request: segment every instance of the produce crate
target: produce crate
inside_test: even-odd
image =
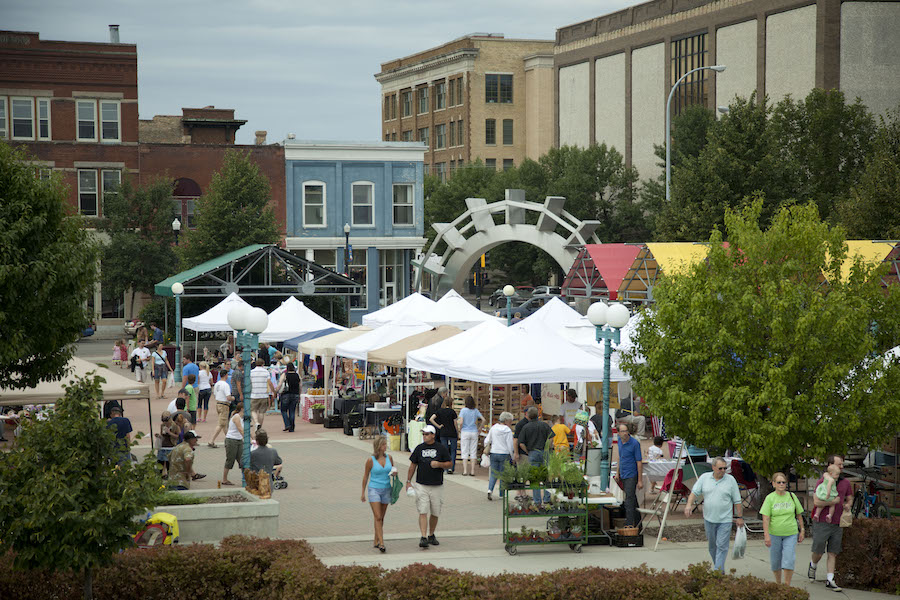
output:
[[[639,547],[643,547],[643,535],[626,536],[615,534],[613,537],[615,546],[620,548]]]

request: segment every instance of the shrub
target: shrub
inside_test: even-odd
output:
[[[900,595],[900,519],[856,519],[852,526],[844,530],[842,541],[842,551],[837,561],[835,576],[840,586],[858,589],[866,589]]]

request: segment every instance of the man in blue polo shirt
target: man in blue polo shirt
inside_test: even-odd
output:
[[[618,427],[619,442],[618,447],[619,454],[618,461],[618,476],[623,486],[625,495],[624,506],[626,513],[626,526],[637,526],[640,520],[638,516],[638,505],[636,493],[636,488],[641,489],[643,485],[642,480],[642,452],[640,444],[635,438],[631,437],[627,423],[620,423]]]

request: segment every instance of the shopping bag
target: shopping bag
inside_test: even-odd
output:
[[[746,528],[742,526],[737,529],[733,550],[733,558],[735,560],[744,558],[747,541]]]
[[[167,383],[167,387],[174,387],[174,373],[170,372],[168,376]]]
[[[842,528],[846,528],[851,526],[853,522],[853,516],[851,512],[844,510],[840,517],[839,526]]]
[[[403,484],[396,475],[392,476],[391,491],[391,504],[395,504],[399,498],[403,488]]]
[[[480,466],[484,468],[490,468],[490,459],[488,455],[489,454],[482,454],[482,456]]]

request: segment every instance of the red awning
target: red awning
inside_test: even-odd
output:
[[[586,281],[602,281],[604,285],[609,291],[609,299],[616,299],[618,289],[641,249],[640,245],[617,243],[591,244],[585,245],[573,267],[573,271],[577,269],[582,272],[576,274],[571,271],[566,278],[566,287],[572,291],[563,290],[564,295],[586,295],[583,289]],[[593,273],[584,273],[585,269],[593,270]],[[583,288],[576,292],[576,288]]]

